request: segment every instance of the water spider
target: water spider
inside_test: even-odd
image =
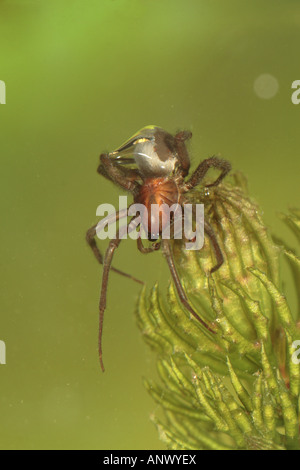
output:
[[[231,169],[230,163],[215,156],[203,160],[189,177],[190,161],[185,142],[193,135],[188,131],[182,131],[173,136],[158,126],[149,126],[142,129],[114,152],[101,154],[97,172],[124,190],[132,194],[134,203],[141,204],[146,207],[149,221],[156,217],[151,208],[155,205],[167,207],[176,204],[182,207],[187,203],[187,193],[192,190],[201,182],[210,168],[220,169],[220,174],[214,182],[205,185],[205,187],[217,186]],[[195,311],[189,302],[180,280],[175,264],[170,239],[166,239],[161,236],[164,228],[160,213],[156,226],[158,227],[155,233],[148,227],[147,237],[150,242],[150,246],[144,246],[141,238],[137,237],[137,247],[143,253],[148,254],[161,248],[166,259],[180,300],[184,306],[197,321],[210,331],[215,332]],[[88,230],[86,238],[99,263],[103,264],[103,273],[99,309],[99,355],[101,367],[104,372],[102,353],[102,342],[103,320],[106,303],[108,280],[110,269],[141,283],[143,282],[111,266],[114,253],[122,239],[119,229],[114,239],[110,240],[109,245],[103,257],[96,243],[96,225]],[[211,269],[211,273],[217,270],[223,263],[223,256],[214,232],[209,223],[205,219],[204,224],[204,232],[209,238],[215,253],[216,263]],[[116,213],[118,220],[128,216],[126,211]],[[134,217],[129,224],[134,222]]]

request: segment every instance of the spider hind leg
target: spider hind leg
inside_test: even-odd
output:
[[[215,253],[217,263],[216,264],[216,265],[211,268],[210,273],[211,274],[215,272],[221,267],[224,262],[224,259],[223,254],[220,247],[215,234],[210,224],[206,221],[204,223],[204,230],[210,239],[212,245]]]

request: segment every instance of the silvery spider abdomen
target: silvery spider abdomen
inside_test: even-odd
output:
[[[117,164],[126,166],[127,168],[136,169],[142,178],[150,178],[165,177],[174,174],[179,164],[176,142],[175,138],[158,126],[149,126],[142,129],[116,150],[108,154]]]

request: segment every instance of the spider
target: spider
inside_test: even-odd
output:
[[[134,203],[142,203],[151,212],[151,204],[178,204],[183,207],[187,201],[186,194],[200,183],[210,168],[215,168],[221,171],[217,179],[212,183],[204,185],[208,187],[217,186],[231,169],[230,163],[215,156],[208,158],[201,162],[191,176],[187,178],[190,166],[190,161],[185,142],[192,137],[192,133],[188,131],[182,131],[173,136],[158,126],[146,126],[116,150],[110,153],[104,153],[100,155],[100,164],[97,170],[99,174],[133,195]],[[103,372],[104,368],[102,353],[102,336],[104,312],[106,308],[106,302],[109,272],[112,270],[143,284],[143,282],[111,266],[114,253],[121,241],[120,228],[117,232],[115,239],[110,241],[104,257],[102,255],[96,243],[96,224],[87,231],[86,239],[99,263],[103,265],[103,271],[101,291],[99,306],[99,354],[100,364]],[[167,261],[179,298],[183,305],[190,313],[198,321],[210,332],[215,333],[213,329],[199,317],[190,304],[182,285],[176,268],[170,240],[161,238],[161,223],[159,233],[154,237],[150,232],[146,233],[151,246],[145,247],[140,237],[137,238],[137,246],[140,252],[146,254],[156,251],[161,248]],[[209,238],[215,253],[216,263],[209,272],[214,273],[224,263],[223,255],[213,230],[208,222],[204,220],[204,231]],[[117,220],[127,216],[127,210],[116,213]]]

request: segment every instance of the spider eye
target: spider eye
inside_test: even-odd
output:
[[[119,148],[109,154],[116,162],[134,168],[138,168],[142,176],[146,177],[163,176],[171,174],[175,169],[178,159],[175,147],[174,137],[162,129],[156,126],[147,126],[141,130],[127,141]]]

